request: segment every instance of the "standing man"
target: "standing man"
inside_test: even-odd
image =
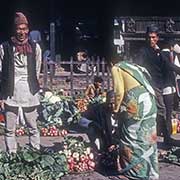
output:
[[[158,27],[154,26],[156,25],[152,25],[148,27],[147,26],[146,38],[146,42],[147,42],[146,46],[141,49],[136,59],[135,58],[135,63],[139,64],[139,65],[143,66],[147,69],[151,76],[151,80],[150,81],[152,86],[155,91],[156,97],[156,101],[158,110],[157,119],[157,133],[161,134],[161,131],[165,136],[165,126],[164,128],[160,127],[164,124],[166,116],[166,110],[163,98],[163,81],[165,72],[164,71],[165,67],[165,63],[162,59],[160,54],[160,50],[158,46],[159,36]]]
[[[40,137],[39,132],[37,126],[37,120],[38,114],[37,109],[40,103],[38,94],[39,88],[38,77],[39,77],[41,62],[41,48],[37,43],[28,41],[28,37],[29,29],[28,25],[28,21],[24,14],[20,12],[15,13],[14,28],[14,36],[11,37],[9,41],[5,42],[0,45],[0,64],[2,76],[1,77],[1,106],[4,108],[6,116],[5,127],[5,140],[6,148],[9,153],[16,153],[17,147],[16,139],[15,138],[15,134],[17,119],[25,120],[26,123],[29,130],[29,141],[31,146],[37,149],[40,149]]]

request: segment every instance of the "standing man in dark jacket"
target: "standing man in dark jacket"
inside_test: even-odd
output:
[[[143,66],[147,69],[151,76],[151,81],[150,79],[151,84],[155,91],[157,103],[158,111],[157,120],[157,124],[158,128],[157,129],[157,133],[161,131],[160,128],[161,125],[164,124],[166,116],[166,111],[164,102],[163,97],[162,91],[163,87],[163,80],[165,64],[161,57],[160,53],[160,49],[157,44],[159,40],[158,28],[154,25],[150,25],[152,26],[147,27],[146,42],[147,42],[146,46],[141,49],[136,59],[135,58],[135,63],[139,64],[139,65]],[[165,128],[162,128],[163,134],[165,134],[164,129]]]
[[[39,149],[40,147],[40,137],[36,122],[38,115],[37,108],[40,104],[38,90],[39,92],[39,86],[38,79],[40,71],[41,61],[41,49],[39,45],[28,40],[29,27],[28,26],[28,21],[24,14],[20,12],[17,12],[15,17],[14,26],[14,36],[11,37],[9,41],[3,43],[0,47],[0,69],[2,73],[1,82],[1,106],[4,108],[6,116],[5,125],[5,140],[6,148],[9,153],[16,153],[17,147],[15,136],[16,125],[18,120],[25,121],[29,130],[29,140],[32,147]]]
[[[166,77],[166,75],[167,71],[173,73],[174,70],[178,73],[178,66],[174,67],[175,65],[169,62],[169,59],[167,60],[164,55],[160,52],[160,48],[158,46],[159,37],[158,28],[154,25],[152,25],[147,28],[147,35],[146,33],[147,42],[146,46],[141,49],[136,59],[135,58],[135,63],[145,67],[147,69],[151,76],[151,81],[150,79],[151,84],[155,91],[156,97],[156,102],[158,110],[157,121],[157,133],[160,135],[162,132],[164,137],[164,142],[167,144],[174,143],[173,139],[171,139],[170,135],[168,132],[166,116],[166,107],[164,102],[163,93],[163,89],[165,85]]]

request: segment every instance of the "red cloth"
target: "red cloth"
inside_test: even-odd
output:
[[[24,24],[28,24],[28,21],[26,17],[23,13],[19,12],[16,12],[14,21],[15,25]]]
[[[15,38],[17,37],[11,37],[11,41],[12,41],[16,49],[16,52],[20,52],[18,53],[26,55],[29,54],[33,53],[32,52],[32,48],[28,41],[28,38],[26,39],[22,42],[19,41]]]

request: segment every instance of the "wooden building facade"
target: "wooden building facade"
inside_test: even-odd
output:
[[[159,44],[160,48],[163,41],[164,37],[168,37],[175,38],[173,39],[179,43],[180,43],[180,17],[153,17],[155,16],[147,17],[135,17],[137,16],[131,17],[127,16],[125,17],[121,16],[123,17],[116,17],[112,20],[114,20],[113,29],[113,42],[117,47],[117,53],[122,54],[124,54],[126,58],[131,59],[135,56],[139,48],[143,46],[145,42],[146,34],[147,27],[152,24],[155,24],[159,29],[159,33],[160,39]]]

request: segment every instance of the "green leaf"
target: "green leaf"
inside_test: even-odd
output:
[[[9,161],[9,154],[6,152],[1,152],[0,155],[0,161],[3,162],[4,162],[4,163]]]
[[[24,150],[23,154],[23,158],[25,161],[30,162],[34,161],[40,157],[40,155],[36,152],[25,150]]]
[[[2,174],[0,174],[0,180],[5,180],[5,176]]]
[[[55,161],[55,160],[52,156],[48,155],[43,155],[42,154],[40,163],[42,167],[42,168],[49,167],[53,165]]]
[[[61,116],[61,115],[63,112],[63,108],[61,108],[55,112],[54,116],[57,117]]]

